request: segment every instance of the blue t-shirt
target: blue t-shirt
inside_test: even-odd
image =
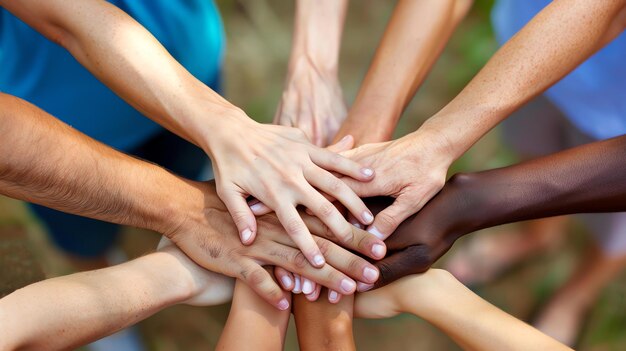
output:
[[[620,135],[626,134],[626,33],[622,33],[616,39],[590,58],[555,85],[545,92],[546,97],[559,108],[573,124],[586,134],[597,139],[604,139]],[[492,21],[498,41],[503,44],[517,32],[538,13],[552,1],[549,0],[498,0],[492,12]]]
[[[127,151],[139,145],[162,130],[160,126],[138,112],[101,83],[75,60],[66,50],[50,41],[5,10],[0,10],[0,91],[22,98],[36,105],[88,135],[116,148]],[[108,0],[123,10],[149,30],[174,57],[197,78],[213,88],[218,89],[224,48],[224,32],[218,9],[212,0]]]

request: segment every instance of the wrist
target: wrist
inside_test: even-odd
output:
[[[447,312],[455,302],[455,298],[460,292],[462,284],[447,271],[440,269],[430,269],[424,273],[406,277],[399,296],[400,307],[403,312],[410,313],[420,317],[432,323],[436,315]],[[408,290],[412,294],[406,294]]]
[[[251,118],[242,110],[234,106],[230,106],[222,109],[217,112],[219,117],[210,123],[204,125],[198,130],[201,136],[200,138],[199,147],[203,149],[212,160],[215,161],[215,156],[229,153],[228,147],[233,141],[237,142],[241,140],[238,135],[245,139],[246,130],[256,129],[259,124]]]
[[[141,277],[146,277],[147,282],[152,285],[151,289],[153,296],[158,297],[159,305],[164,307],[176,304],[181,303],[194,296],[194,281],[174,253],[168,252],[155,252],[133,261],[137,267],[137,271]]]
[[[319,76],[325,81],[338,84],[338,58],[320,56],[310,52],[306,52],[302,50],[294,50],[291,55],[288,66],[287,79],[287,86],[290,86],[290,82],[295,81],[312,73]]]

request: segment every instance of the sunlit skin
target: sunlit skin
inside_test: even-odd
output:
[[[302,214],[312,231],[318,235],[313,238],[326,254],[328,263],[321,268],[315,268],[310,264],[289,237],[273,213],[259,218],[260,238],[252,245],[244,245],[240,242],[236,227],[223,203],[218,196],[214,182],[195,182],[180,178],[155,165],[123,154],[86,136],[25,101],[5,94],[0,95],[0,194],[43,205],[62,211],[120,224],[150,229],[166,235],[190,257],[204,268],[243,280],[266,300],[278,308],[285,309],[289,307],[286,295],[261,265],[278,265],[290,271],[347,294],[355,292],[357,281],[373,283],[379,276],[374,266],[346,249],[353,250],[373,259],[382,258],[385,253],[384,243],[363,230],[350,226],[351,240],[339,241],[325,225],[314,217]],[[338,241],[346,250],[327,239]]]
[[[324,265],[324,258],[296,209],[298,205],[305,206],[322,219],[339,239],[349,240],[351,233],[350,224],[320,192],[331,194],[344,205],[364,224],[372,223],[373,217],[360,198],[331,171],[366,183],[375,177],[373,171],[337,154],[311,144],[302,131],[291,127],[259,124],[250,118],[240,109],[221,97],[184,69],[147,30],[118,8],[103,0],[90,0],[75,2],[52,0],[42,3],[36,0],[0,1],[0,5],[48,38],[64,47],[87,69],[122,98],[146,116],[173,132],[202,148],[212,160],[219,197],[226,205],[238,229],[242,242],[249,244],[254,241],[257,231],[257,222],[246,201],[250,194],[275,211],[286,231],[312,265],[319,267]]]

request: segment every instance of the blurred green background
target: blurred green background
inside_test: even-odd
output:
[[[226,97],[259,121],[271,122],[282,91],[290,47],[294,5],[292,0],[217,0],[223,15],[228,37],[225,81]],[[396,133],[400,136],[414,130],[448,101],[471,79],[497,48],[489,22],[489,12],[493,1],[477,0],[470,13],[455,34],[434,69],[406,111]],[[0,199],[0,293],[32,280],[72,272],[67,262],[47,241],[41,228],[16,200]],[[590,242],[576,227],[566,245],[558,250],[517,268],[495,282],[477,291],[481,296],[519,318],[527,320],[573,269],[579,252]],[[213,348],[228,312],[228,306],[201,308],[178,306],[165,310],[138,325],[146,342],[154,350],[204,350]],[[380,0],[352,0],[346,22],[340,64],[341,80],[347,102],[352,101],[380,39],[395,2]],[[359,350],[399,349],[404,350],[458,350],[453,342],[433,327],[413,316],[401,316],[382,321],[356,321],[355,334]],[[626,350],[626,312],[624,301],[626,294],[626,280],[623,276],[605,289],[589,316],[579,349],[594,350]],[[467,171],[497,167],[515,162],[513,154],[502,146],[496,129],[485,137],[454,165],[453,169]],[[124,237],[123,246],[130,257],[141,255],[156,246],[158,235],[130,228]],[[297,350],[293,326],[288,335],[287,350]]]

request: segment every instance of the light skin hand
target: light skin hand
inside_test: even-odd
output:
[[[352,150],[342,153],[347,157],[367,165],[377,170],[377,177],[365,187],[345,177],[343,179],[360,197],[369,197],[381,195],[395,197],[393,204],[376,215],[374,221],[368,228],[369,232],[384,240],[407,218],[421,209],[444,185],[447,171],[452,160],[446,156],[446,148],[442,145],[438,145],[426,134],[418,138],[412,137],[404,137],[393,141],[373,144],[367,144]]]
[[[333,139],[339,129],[347,114],[347,108],[339,81],[335,74],[323,72],[316,68],[308,58],[301,58],[294,66],[294,71],[289,73],[286,85],[274,119],[274,124],[286,126],[295,127],[303,131],[312,143],[321,147],[327,146]]]
[[[193,183],[203,191],[186,192],[207,202],[204,206],[202,200],[189,201],[193,206],[181,210],[187,217],[172,231],[165,234],[198,264],[210,270],[242,280],[267,301],[282,310],[288,307],[286,294],[272,279],[262,266],[268,265],[277,266],[345,294],[351,294],[357,289],[354,279],[371,283],[378,279],[378,272],[372,264],[325,238],[335,239],[334,234],[319,220],[313,217],[303,215],[311,231],[321,237],[314,237],[315,241],[327,258],[327,264],[320,268],[311,266],[290,238],[284,234],[284,230],[276,217],[272,214],[259,218],[259,236],[253,245],[248,246],[241,244],[236,233],[236,229],[224,206],[220,204],[212,184]],[[378,259],[384,256],[384,243],[369,234],[352,227],[351,241],[344,243],[347,247]]]
[[[293,40],[285,88],[274,119],[274,124],[296,127],[303,131],[314,145],[324,147],[330,144],[347,114],[347,109],[337,75],[340,44],[348,0],[297,0],[296,5]]]
[[[365,223],[371,223],[373,216],[358,196],[331,172],[336,172],[362,182],[369,181],[374,178],[373,171],[330,151],[318,148],[310,144],[303,132],[297,129],[283,126],[263,125],[253,122],[247,122],[243,124],[232,123],[225,127],[222,135],[214,138],[215,145],[211,148],[218,193],[230,212],[241,236],[242,242],[249,244],[253,242],[257,231],[256,219],[245,199],[251,195],[275,212],[289,235],[313,265],[320,268],[324,263],[324,259],[295,207],[301,204],[325,222],[338,238],[345,241],[350,241],[351,227],[336,208],[319,191],[330,194],[345,206],[348,210]]]

